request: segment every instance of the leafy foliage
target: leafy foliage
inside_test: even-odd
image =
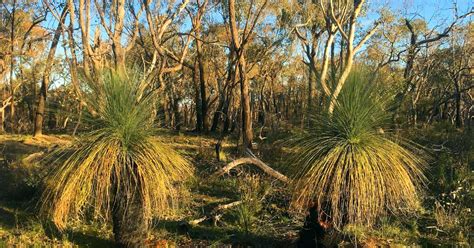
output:
[[[325,211],[330,217],[335,227],[340,228],[347,224],[359,224],[372,226],[377,218],[388,213],[399,213],[418,208],[419,204],[420,188],[425,180],[422,170],[425,163],[418,149],[406,142],[399,141],[382,129],[386,119],[384,97],[365,81],[362,75],[353,74],[342,92],[332,116],[326,113],[314,116],[311,126],[303,136],[296,140],[296,157],[295,162],[298,166],[294,177],[293,184],[295,191],[292,204],[298,208],[305,208],[315,203],[320,211]]]

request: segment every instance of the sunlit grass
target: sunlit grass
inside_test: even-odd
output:
[[[192,175],[193,170],[187,160],[155,136],[153,107],[156,99],[155,94],[146,94],[141,98],[139,81],[132,78],[125,79],[109,71],[98,82],[88,82],[84,89],[87,97],[86,101],[94,114],[86,118],[86,125],[92,129],[82,136],[71,146],[55,151],[49,157],[49,161],[57,165],[47,182],[45,191],[42,197],[42,210],[60,229],[65,228],[69,220],[73,218],[92,217],[98,220],[110,221],[112,209],[121,204],[130,205],[140,203],[139,210],[148,222],[155,215],[163,215],[173,208],[179,195],[179,183]]]
[[[372,226],[378,217],[391,213],[402,213],[419,208],[420,190],[425,180],[422,170],[425,165],[422,153],[413,146],[394,137],[387,130],[383,130],[387,114],[383,97],[374,89],[373,85],[367,85],[362,76],[354,75],[348,82],[340,96],[333,114],[329,115],[325,113],[315,116],[307,133],[295,142],[295,173],[293,182],[294,194],[292,203],[296,208],[303,209],[313,204],[317,205],[320,211],[324,211],[328,214],[334,226],[340,228],[347,224],[356,224],[368,226]]]

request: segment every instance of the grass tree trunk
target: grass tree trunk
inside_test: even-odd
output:
[[[119,192],[116,199],[114,207],[112,211],[113,231],[116,244],[119,247],[144,247],[148,235],[149,227],[149,221],[145,218],[141,198],[139,192],[129,195]]]
[[[146,218],[143,203],[142,191],[140,193],[139,179],[133,179],[137,176],[131,175],[137,173],[127,173],[128,179],[121,178],[117,180],[115,178],[115,193],[112,200],[114,204],[112,210],[112,220],[114,237],[117,247],[144,247],[147,239],[150,223],[148,219]]]

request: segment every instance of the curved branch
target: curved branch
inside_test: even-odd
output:
[[[211,174],[211,178],[219,177],[227,173],[234,168],[240,165],[245,164],[251,164],[255,165],[261,169],[267,174],[285,183],[289,183],[289,181],[288,177],[275,170],[257,158],[241,158],[236,160],[235,160],[228,164],[224,167],[220,169],[212,175]]]

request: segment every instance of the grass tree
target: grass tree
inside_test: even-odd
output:
[[[96,82],[88,83],[85,89],[86,102],[93,113],[88,119],[90,130],[79,138],[72,146],[55,152],[50,156],[59,164],[48,178],[42,200],[42,210],[61,229],[65,228],[69,220],[77,218],[91,217],[111,222],[116,242],[121,246],[129,247],[142,246],[147,237],[152,216],[168,213],[175,204],[180,188],[178,183],[191,176],[193,171],[187,160],[155,136],[153,107],[156,96],[152,93],[143,94],[139,80],[126,79],[113,72],[107,72]]]
[[[419,208],[420,191],[425,181],[422,170],[424,166],[423,153],[408,141],[402,141],[383,129],[387,116],[383,97],[375,89],[372,84],[367,84],[362,76],[352,75],[343,89],[332,114],[327,112],[314,117],[311,127],[296,143],[297,157],[296,161],[297,169],[292,183],[295,190],[292,204],[298,208],[305,208],[315,204],[319,211],[324,211],[328,214],[333,225],[337,228],[341,228],[345,225],[350,224],[372,226],[380,216],[390,213],[401,213]]]

